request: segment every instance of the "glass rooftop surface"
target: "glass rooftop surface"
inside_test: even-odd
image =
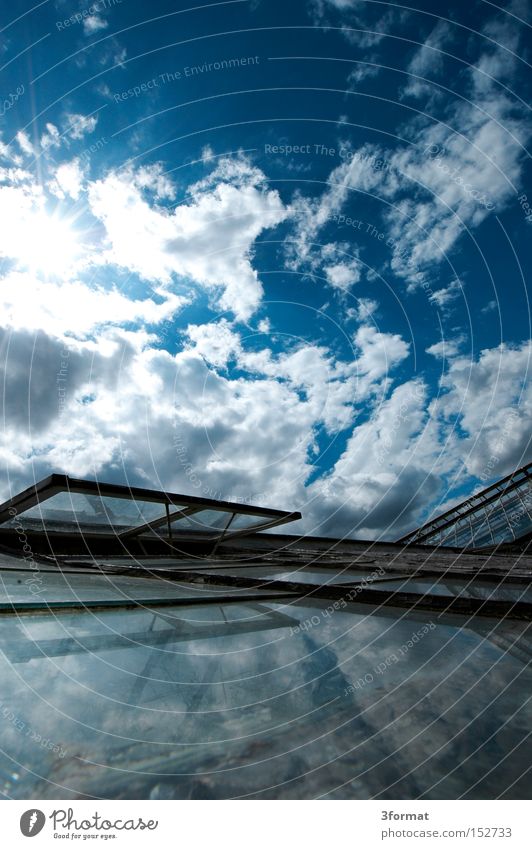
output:
[[[428,555],[391,543],[381,547],[350,540],[343,551],[318,539],[263,537],[217,550],[218,542],[260,527],[264,529],[298,518],[300,514],[53,476],[0,507],[3,549],[0,553],[0,662],[3,741],[0,753],[0,794],[17,799],[137,798],[141,799],[290,798],[527,798],[525,746],[530,720],[532,590],[529,566],[513,557],[431,549]],[[217,544],[178,546],[158,545],[158,535],[204,536]],[[46,548],[50,530],[58,534]]]
[[[155,609],[0,618],[0,672],[2,679],[3,752],[0,756],[0,790],[10,798],[149,798],[154,799],[279,798],[384,799],[529,798],[527,737],[531,716],[527,695],[532,687],[530,626],[521,622],[467,619],[351,605],[330,615],[328,602],[261,602]]]
[[[229,596],[237,601],[239,596],[268,596],[273,593],[261,589],[253,590],[221,585],[209,586],[185,581],[129,577],[117,574],[63,573],[56,569],[52,571],[34,570],[1,570],[0,575],[0,612],[10,610],[13,606],[21,612],[27,604],[44,609],[55,606],[82,603],[91,607],[99,602],[134,603],[175,600],[204,601]]]
[[[398,592],[446,596],[450,598],[461,597],[488,600],[526,601],[532,604],[532,585],[524,583],[517,583],[489,582],[476,579],[472,581],[462,581],[450,579],[417,578],[404,580],[386,581],[381,586],[375,585],[373,589],[382,589],[388,591],[394,590]]]
[[[528,464],[450,510],[403,537],[399,542],[462,548],[484,548],[514,543],[532,533],[532,464]]]
[[[207,565],[199,564],[192,569],[202,572],[212,571],[215,575],[240,576],[246,576],[271,580],[293,582],[316,585],[356,583],[366,580],[372,586],[374,574],[351,570],[339,571],[332,569],[319,569],[311,567],[303,567],[291,569],[280,566],[260,566],[254,565],[218,567],[214,570]]]

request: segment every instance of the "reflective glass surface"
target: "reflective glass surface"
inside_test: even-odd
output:
[[[80,528],[85,531],[92,530],[102,532],[114,527],[122,530],[144,524],[165,515],[165,507],[163,503],[134,501],[129,499],[78,493],[60,492],[18,515],[4,524],[5,527],[12,527],[19,524],[29,529],[66,530],[70,531]],[[179,509],[177,505],[171,509]]]
[[[268,517],[250,514],[242,514],[235,516],[230,527],[230,531],[242,530],[254,527],[268,522]]]
[[[171,517],[171,521],[172,533],[180,534],[183,533],[205,533],[211,531],[215,531],[219,533],[224,530],[230,519],[232,514],[224,511],[208,510],[201,510],[190,515]],[[165,523],[155,529],[144,532],[148,535],[168,536],[167,524]]]
[[[373,589],[394,590],[402,592],[436,595],[440,596],[476,598],[476,599],[491,600],[526,601],[532,604],[532,587],[526,583],[516,583],[484,581],[476,579],[471,581],[445,578],[436,579],[432,578],[417,578],[413,580],[386,581],[381,586],[375,585]]]
[[[526,480],[491,503],[485,505],[480,503],[475,511],[457,519],[447,527],[437,530],[422,541],[428,545],[443,545],[461,547],[485,547],[515,541],[532,530],[532,488],[530,480]]]
[[[375,573],[350,570],[321,569],[310,567],[295,567],[291,570],[281,566],[242,566],[217,567],[213,572],[218,575],[231,575],[243,577],[247,576],[257,578],[262,578],[266,580],[274,580],[313,584],[334,584],[357,583],[366,580],[370,587],[375,577]],[[210,571],[211,567],[200,564],[195,567],[190,567],[198,571]]]
[[[87,573],[83,574],[35,569],[30,571],[7,570],[0,572],[0,604],[4,608],[8,605],[29,602],[41,603],[44,607],[55,603],[113,601],[144,601],[160,599],[179,599],[202,600],[228,594],[232,596],[249,595],[250,591],[226,586],[211,586],[183,581],[169,581],[162,578],[131,578],[111,574],[101,575]],[[259,590],[252,590],[252,595],[269,595]]]
[[[108,612],[0,617],[0,661],[3,743],[0,758],[0,786],[6,796],[16,798],[372,798],[528,798],[528,753],[524,745],[531,719],[526,697],[532,684],[528,623],[407,613],[403,610],[374,610],[368,605],[336,607],[326,603],[251,603]]]
[[[66,478],[63,483],[59,482],[56,486],[64,486],[66,490],[49,495],[53,490],[54,483],[42,484],[37,496],[32,493],[18,497],[16,509],[10,506],[11,502],[2,505],[2,528],[22,527],[27,530],[94,533],[122,532],[137,529],[144,535],[168,538],[169,534],[168,520],[171,524],[171,534],[187,536],[198,534],[210,534],[217,537],[225,531],[250,531],[258,529],[272,521],[286,520],[293,521],[293,514],[266,511],[240,514],[239,509],[247,509],[236,503],[227,506],[215,501],[207,503],[186,496],[154,492],[152,501],[148,492],[138,491],[139,498],[135,497],[135,491],[125,487],[111,495],[103,494],[107,485],[102,483],[102,492],[87,492],[74,491],[82,487],[90,490],[99,485],[89,481],[73,481],[70,490]],[[40,502],[32,506],[27,506],[36,496]],[[150,499],[142,500],[141,494]],[[248,508],[258,511],[262,508]]]

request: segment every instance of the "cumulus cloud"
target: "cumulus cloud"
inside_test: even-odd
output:
[[[134,299],[114,288],[91,286],[76,280],[63,282],[39,280],[35,275],[25,272],[12,272],[3,279],[0,289],[0,301],[2,313],[1,325],[11,328],[45,332],[60,337],[66,332],[82,338],[101,325],[118,325],[137,322],[146,325],[156,325],[174,316],[187,301],[186,297],[160,291],[161,302],[157,303],[153,298]]]
[[[81,164],[79,159],[75,157],[72,161],[63,163],[56,168],[53,174],[53,178],[49,185],[50,191],[58,197],[63,199],[67,196],[75,200],[79,197],[84,186],[85,180],[85,170]]]
[[[379,307],[378,301],[374,299],[365,297],[356,299],[356,307],[349,308],[347,312],[347,317],[358,321],[359,323],[364,324],[376,313]]]
[[[0,454],[13,481],[27,485],[28,468],[38,477],[56,470],[219,497],[240,497],[274,506],[300,507],[305,515],[303,529],[320,533],[397,537],[415,523],[432,500],[445,494],[447,479],[482,477],[487,456],[495,457],[494,474],[503,474],[530,456],[530,344],[486,348],[472,360],[465,357],[459,328],[421,348],[439,360],[441,379],[436,398],[423,378],[405,379],[403,370],[413,350],[402,334],[377,326],[377,318],[389,317],[384,296],[368,297],[365,287],[376,282],[363,261],[363,246],[337,240],[325,230],[360,192],[382,201],[379,238],[392,251],[391,270],[413,290],[444,260],[466,230],[478,227],[492,211],[503,209],[522,170],[521,149],[531,131],[518,109],[489,78],[510,79],[514,68],[503,48],[482,48],[466,80],[470,102],[442,105],[441,123],[417,119],[402,129],[414,144],[343,146],[343,162],[330,173],[326,190],[311,197],[298,192],[286,203],[259,168],[241,154],[216,158],[208,147],[203,151],[202,177],[181,194],[162,163],[114,169],[91,181],[81,157],[51,158],[95,132],[98,118],[72,111],[59,126],[48,121],[35,137],[19,131],[0,171],[0,252],[2,256],[0,363],[4,388],[5,421]],[[286,268],[313,276],[331,288],[350,322],[340,348],[314,331],[294,344],[275,334],[275,313],[265,317],[264,293],[254,254],[261,235],[283,223]],[[442,72],[438,50],[450,34],[440,23],[410,58],[410,73],[423,76]],[[439,275],[428,297],[448,318],[463,290],[457,278]],[[169,325],[199,291],[208,293],[211,310],[230,313],[209,322],[192,313]],[[351,0],[323,0],[319,8],[357,14],[364,6]],[[354,33],[347,28],[345,35],[365,48],[381,42],[383,33]],[[338,440],[334,463],[325,473],[319,466],[321,450]],[[43,177],[36,181],[25,159],[40,151]],[[115,62],[124,58],[115,43],[100,61]],[[519,50],[512,33],[500,30],[501,44]],[[366,28],[385,31],[391,19],[380,18]],[[84,22],[87,34],[102,28],[96,18]],[[350,82],[370,75],[357,68]]]
[[[143,193],[144,184],[130,179],[130,174],[114,172],[89,186],[89,200],[93,214],[105,224],[108,243],[105,259],[140,275],[147,280],[170,284],[173,275],[190,280],[215,294],[220,309],[233,311],[240,319],[248,319],[261,303],[263,289],[251,261],[253,244],[262,231],[275,226],[286,218],[287,213],[277,192],[262,187],[263,176],[241,160],[237,165],[222,162],[208,180],[189,187],[189,200],[170,210]]]
[[[94,115],[85,116],[81,113],[68,113],[65,118],[66,134],[69,137],[74,140],[82,139],[85,135],[93,133],[96,128],[98,121],[98,116]]]
[[[460,442],[459,450],[464,464],[471,475],[481,476],[488,460],[492,456],[498,458],[493,471],[494,476],[502,476],[530,459],[531,453],[530,447],[532,428],[532,388],[531,371],[532,343],[529,341],[516,346],[502,345],[482,351],[477,359],[458,357],[451,360],[448,369],[441,382],[443,394],[433,402],[434,414],[447,423],[458,421],[465,436]]]
[[[100,16],[96,14],[86,17],[83,23],[84,33],[87,35],[91,35],[104,29],[108,28],[108,22]]]
[[[483,49],[465,76],[467,100],[443,102],[439,121],[427,121],[417,118],[406,125],[405,132],[415,139],[415,144],[398,145],[389,150],[369,143],[348,155],[348,145],[341,144],[344,161],[330,173],[326,190],[317,199],[295,195],[291,208],[295,225],[293,234],[287,240],[287,262],[291,268],[316,262],[316,244],[321,241],[327,225],[339,220],[340,211],[361,192],[382,200],[383,230],[392,249],[391,270],[413,290],[431,278],[436,266],[446,261],[459,239],[479,226],[493,213],[502,211],[513,196],[522,174],[525,146],[532,134],[532,124],[516,99],[512,99],[496,84],[499,77],[508,80],[515,71],[516,59],[503,49],[508,44],[518,50],[518,35],[513,29],[504,42],[507,26],[497,24],[489,36],[501,35],[502,47],[495,44]],[[441,46],[450,36],[447,26],[440,23],[410,61],[414,73],[439,65]],[[457,294],[452,287],[434,294],[435,304]]]
[[[348,442],[345,450],[329,473],[309,487],[310,505],[316,528],[319,532],[329,535],[351,535],[360,538],[373,538],[380,532],[387,538],[397,538],[404,529],[410,526],[413,517],[422,506],[435,497],[441,485],[440,478],[429,469],[432,462],[427,426],[426,387],[422,381],[408,381],[395,389],[389,400],[381,403],[370,420],[356,427]],[[327,505],[327,512],[320,507],[324,501]]]
[[[409,355],[409,347],[399,335],[380,332],[373,327],[361,326],[353,337],[353,355],[351,360],[345,361],[334,357],[329,348],[312,344],[301,344],[286,352],[276,353],[268,346],[251,350],[243,344],[241,336],[224,320],[205,325],[189,326],[187,336],[194,343],[193,350],[201,354],[209,364],[225,368],[231,360],[251,376],[267,377],[287,384],[303,399],[310,410],[316,426],[322,423],[329,433],[335,433],[351,425],[355,417],[357,408],[391,383],[394,370]]]
[[[447,339],[443,338],[437,342],[426,348],[426,352],[439,359],[449,359],[457,356],[465,340],[465,336],[460,336],[453,339]]]

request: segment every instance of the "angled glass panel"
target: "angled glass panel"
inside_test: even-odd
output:
[[[268,517],[261,516],[252,514],[248,515],[241,514],[236,516],[231,523],[230,532],[252,528],[267,522],[268,521]]]
[[[101,531],[116,528],[124,529],[137,526],[157,519],[166,513],[164,503],[145,502],[99,495],[65,492],[61,492],[21,513],[4,523],[4,527],[13,527],[20,524],[27,529],[58,531],[70,531],[78,529],[85,531]]]
[[[136,487],[70,478],[64,475],[53,474],[0,504],[0,530],[20,526],[35,530],[74,532],[119,532],[124,539],[133,538],[136,534],[155,533],[158,537],[166,533],[158,529],[171,524],[178,530],[192,533],[223,532],[233,519],[244,516],[237,524],[237,529],[292,522],[302,517],[299,513],[202,498],[192,495],[178,494]],[[245,518],[248,514],[253,517],[251,522]]]
[[[201,510],[190,515],[180,516],[170,516],[171,531],[172,535],[201,533],[202,534],[216,532],[219,534],[224,530],[230,519],[232,514],[230,512],[210,510]],[[155,528],[146,530],[141,536],[157,536],[167,538],[169,534],[167,521]]]
[[[524,537],[532,532],[532,464],[528,464],[497,483],[490,486],[443,514],[403,537],[400,541],[404,543],[418,543],[426,545],[436,545],[453,546],[461,548],[484,548],[500,544],[512,543]]]

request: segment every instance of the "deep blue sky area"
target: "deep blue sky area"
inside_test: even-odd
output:
[[[302,532],[392,539],[531,459],[530,306],[528,302],[532,223],[531,112],[532,6],[529,0],[458,2],[418,0],[416,8],[374,0],[233,0],[223,3],[46,0],[5,4],[0,14],[0,249],[3,403],[3,497],[54,471],[302,510]]]

